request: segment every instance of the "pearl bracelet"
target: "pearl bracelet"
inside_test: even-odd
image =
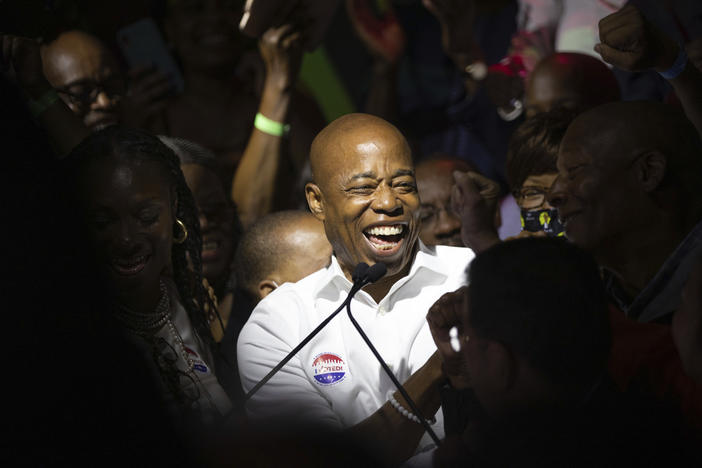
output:
[[[396,400],[391,391],[388,396],[388,399],[392,406],[401,414],[405,417],[416,423],[421,424],[420,419],[414,414],[405,408]],[[431,419],[426,421],[431,425],[436,424],[436,420],[433,416]]]

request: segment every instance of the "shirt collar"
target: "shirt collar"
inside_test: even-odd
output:
[[[680,293],[691,268],[691,259],[696,258],[694,253],[702,249],[702,220],[696,225],[665,261],[654,277],[632,301],[628,302],[619,285],[613,275],[607,278],[606,286],[611,297],[617,301],[619,307],[630,317],[642,322],[652,321],[670,313],[679,306]]]
[[[396,282],[381,303],[385,301],[393,294],[406,285],[419,281],[424,285],[439,284],[447,279],[446,267],[437,256],[434,247],[428,247],[418,238],[418,248],[412,263],[409,274]],[[327,268],[324,276],[318,283],[312,295],[317,298],[330,292],[335,298],[339,291],[349,292],[353,284],[346,277],[336,257],[332,255],[330,264]]]

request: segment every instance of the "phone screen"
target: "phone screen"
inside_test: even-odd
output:
[[[182,75],[175,61],[169,52],[164,40],[157,26],[151,18],[144,18],[119,30],[117,34],[118,43],[130,68],[141,66],[154,66],[169,79],[175,91],[179,93],[183,91],[184,84]]]

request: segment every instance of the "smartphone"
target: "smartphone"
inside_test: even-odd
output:
[[[143,18],[117,31],[117,42],[130,68],[141,66],[154,66],[169,79],[175,91],[180,94],[185,87],[182,75],[175,61],[169,52],[165,42],[155,22],[150,18]]]

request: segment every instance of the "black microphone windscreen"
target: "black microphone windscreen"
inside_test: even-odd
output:
[[[386,274],[387,268],[384,263],[375,263],[373,266],[369,267],[366,273],[366,277],[365,278],[368,283],[373,283],[378,280]]]
[[[369,268],[368,264],[364,262],[360,262],[362,263],[357,264],[352,274],[352,279],[353,283],[357,283],[357,282],[362,280],[366,274]]]

